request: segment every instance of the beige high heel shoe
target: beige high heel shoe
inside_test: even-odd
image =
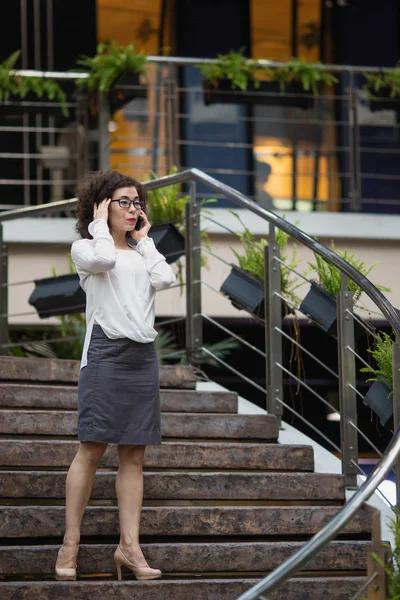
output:
[[[118,546],[114,555],[114,560],[117,568],[118,580],[121,581],[122,579],[122,566],[129,568],[135,575],[136,579],[141,580],[148,580],[160,578],[162,577],[162,573],[159,569],[155,569],[148,567],[137,567],[124,555],[119,546]]]
[[[61,568],[57,566],[57,561],[55,567],[55,572],[56,580],[59,581],[76,581],[77,577],[77,567],[76,563],[74,568]],[[58,562],[58,557],[57,560]]]

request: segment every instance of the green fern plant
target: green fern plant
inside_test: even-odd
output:
[[[400,600],[400,514],[397,508],[393,508],[394,516],[389,519],[389,527],[393,535],[394,542],[393,549],[390,544],[383,544],[388,550],[389,559],[385,562],[374,552],[370,554],[384,570],[387,577],[387,592],[385,596],[386,600]],[[360,600],[367,600],[367,598],[363,598]]]
[[[316,68],[311,64],[307,62],[304,58],[291,58],[284,66],[271,70],[272,79],[279,82],[281,91],[284,92],[286,85],[292,82],[299,82],[305,91],[311,91],[317,95],[321,86],[327,86],[331,87],[339,81],[334,75],[320,68]]]
[[[282,93],[285,91],[286,86],[292,82],[299,82],[305,91],[313,91],[314,94],[318,94],[321,86],[332,86],[339,81],[334,75],[321,68],[317,68],[302,58],[292,58],[281,67],[273,68],[266,67],[256,60],[250,62],[248,58],[243,55],[243,48],[237,52],[231,51],[226,55],[218,54],[216,63],[198,65],[205,80],[211,83],[214,87],[218,87],[219,80],[230,80],[232,89],[247,90],[249,81],[253,83],[256,89],[260,87],[260,78],[278,82]]]
[[[56,101],[60,103],[60,108],[64,116],[68,117],[69,111],[66,104],[67,98],[66,94],[57,82],[50,78],[38,77],[24,77],[14,74],[14,69],[22,51],[17,50],[0,64],[0,101],[8,101],[10,97],[15,96],[23,100],[29,93],[33,93],[39,99],[46,99],[50,101]]]
[[[243,253],[238,252],[232,248],[241,269],[256,278],[260,283],[264,283],[264,249],[268,244],[267,240],[263,238],[258,241],[249,229],[245,225],[237,212],[229,210],[240,222],[245,232],[237,232],[236,234],[243,246]],[[303,284],[298,282],[293,276],[291,269],[296,269],[301,261],[297,257],[297,246],[293,245],[292,254],[288,264],[288,241],[290,236],[281,230],[278,229],[275,240],[280,249],[280,258],[285,265],[280,264],[281,280],[281,289],[282,295],[286,296],[292,303],[298,306],[300,301],[294,291]]]
[[[400,97],[400,61],[394,70],[388,71],[383,70],[377,73],[364,73],[364,77],[366,78],[366,83],[364,87],[372,97],[382,92],[386,93],[391,98],[396,98]]]
[[[175,337],[172,332],[160,329],[156,338],[156,346],[158,358],[161,365],[166,364],[175,364],[188,365],[186,350],[178,345]],[[225,360],[231,351],[239,347],[240,343],[232,336],[223,340],[210,344],[205,343],[204,346],[218,358]],[[211,356],[206,353],[202,353],[200,360],[201,364],[216,367],[221,367],[221,364]]]
[[[86,56],[82,56],[76,63],[81,67],[89,74],[87,78],[77,80],[76,84],[79,89],[86,90],[90,92],[98,91],[104,94],[110,91],[117,78],[123,73],[128,72],[143,73],[148,61],[147,56],[142,52],[137,52],[133,43],[126,46],[121,45],[114,41],[108,43],[98,43],[96,55],[92,57]]]
[[[318,254],[314,253],[315,263],[308,263],[310,267],[316,274],[318,278],[317,283],[330,294],[336,298],[336,294],[341,291],[341,272],[339,268],[327,262]],[[378,263],[375,263],[367,267],[364,261],[355,257],[354,253],[350,254],[348,250],[336,252],[363,275],[368,276],[371,271],[375,268]],[[353,294],[353,301],[355,305],[358,302],[362,293],[362,289],[352,280],[348,278],[348,288]],[[386,292],[391,292],[390,288],[379,285],[375,286],[380,290]],[[330,246],[331,250],[335,252],[334,242],[331,241]]]
[[[185,208],[190,199],[190,195],[182,195],[181,186],[179,183],[148,191],[149,207],[149,214],[150,220],[153,226],[160,225],[170,222],[174,224],[180,233],[185,234]],[[210,242],[208,234],[205,229],[201,229],[200,233],[201,241],[201,245],[210,250]],[[181,285],[181,294],[183,291],[183,268],[182,261],[178,260],[176,264],[178,268],[177,274],[178,280]],[[217,199],[203,199],[199,202],[202,212],[208,212],[204,208],[205,205],[215,203]],[[208,261],[203,251],[201,257],[201,266],[208,268]],[[171,175],[177,173],[177,167],[173,166],[169,173]],[[159,177],[156,173],[152,172],[150,178],[155,179]]]
[[[221,54],[217,55],[217,62],[212,64],[204,64],[198,65],[201,73],[206,81],[210,82],[213,86],[218,87],[219,80],[224,79],[228,79],[231,83],[232,89],[239,89],[243,91],[247,90],[249,80],[253,82],[256,88],[260,87],[260,83],[256,76],[256,72],[264,68],[257,64],[257,62],[249,63],[248,58],[244,56],[244,47],[237,52],[232,50],[226,54]]]
[[[373,374],[367,381],[379,382],[385,384],[388,388],[392,389],[393,385],[392,362],[392,355],[394,339],[393,336],[383,332],[378,332],[374,346],[367,351],[372,354],[376,364],[376,368],[370,367],[365,367],[360,369],[361,372]]]

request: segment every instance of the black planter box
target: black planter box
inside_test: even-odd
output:
[[[124,72],[115,81],[112,89],[109,93],[109,101],[111,114],[118,111],[131,101],[137,98],[147,98],[147,88],[130,89],[126,86],[140,86],[140,75],[136,72]]]
[[[378,416],[383,427],[389,430],[393,430],[393,401],[391,393],[392,391],[387,385],[381,382],[374,382],[367,393],[364,398],[363,403],[374,411]]]
[[[303,300],[299,308],[300,311],[307,316],[326,332],[334,337],[337,337],[337,306],[336,299],[319,285],[312,281],[311,288]],[[366,332],[364,328],[358,322],[354,320],[354,332],[355,340],[360,339]]]
[[[392,98],[390,96],[390,90],[382,90],[379,92],[373,92],[373,96],[370,97],[370,111],[374,112],[386,110],[390,110],[400,112],[400,97]]]
[[[262,283],[255,278],[236,266],[232,264],[232,270],[220,288],[220,292],[227,296],[231,301],[232,305],[241,310],[245,310],[261,318],[264,318],[264,287]]]
[[[35,308],[41,318],[69,314],[84,312],[86,304],[86,295],[79,283],[79,276],[75,274],[61,276],[48,278],[39,280],[35,280],[35,288],[29,299],[29,304]]]
[[[206,105],[214,103],[227,103],[256,104],[278,106],[294,107],[301,108],[305,110],[313,107],[314,103],[312,92],[304,90],[301,83],[297,82],[286,83],[284,92],[282,93],[278,82],[260,82],[260,87],[256,88],[252,82],[249,82],[246,92],[237,89],[232,90],[230,80],[218,80],[218,88],[207,81],[203,81],[204,99]]]
[[[170,264],[176,261],[185,254],[185,238],[172,223],[166,223],[164,224],[152,226],[148,234],[153,240],[158,251],[165,256],[167,263]]]

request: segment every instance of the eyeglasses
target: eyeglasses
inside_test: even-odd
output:
[[[137,200],[130,200],[129,198],[121,197],[121,198],[113,200],[110,201],[113,202],[118,202],[120,207],[123,209],[129,209],[132,204],[136,210],[142,210],[144,207],[144,202]]]

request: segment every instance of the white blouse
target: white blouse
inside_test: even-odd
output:
[[[137,244],[136,249],[116,249],[106,221],[102,219],[96,219],[90,224],[88,229],[93,238],[77,240],[72,244],[71,256],[80,278],[80,285],[86,293],[86,321],[87,325],[81,363],[81,368],[87,365],[87,354],[94,321],[98,323],[109,338],[114,339],[126,337],[138,342],[147,343],[154,341],[157,335],[154,325],[155,311],[155,290],[164,289],[175,282],[175,277],[171,268],[167,263],[164,256],[157,251],[151,237],[146,237]]]

